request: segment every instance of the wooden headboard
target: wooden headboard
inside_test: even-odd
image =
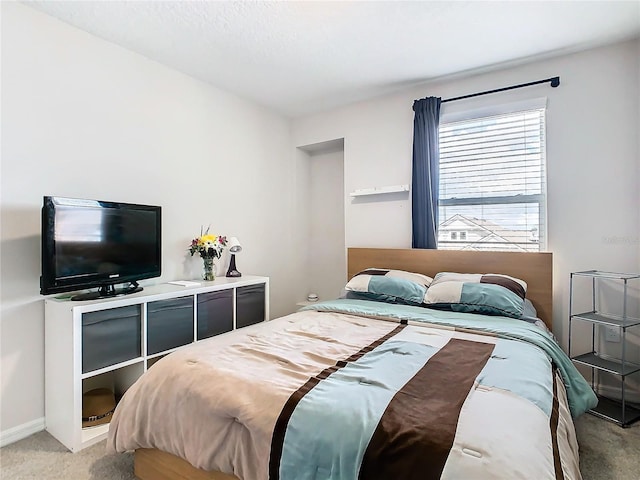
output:
[[[527,297],[537,310],[538,317],[552,330],[552,253],[489,252],[416,249],[352,248],[348,248],[348,278],[350,279],[360,271],[371,267],[395,269],[421,273],[432,277],[439,272],[478,273],[499,273],[509,275],[523,280],[528,284]]]

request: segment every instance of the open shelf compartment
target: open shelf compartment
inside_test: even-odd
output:
[[[600,355],[596,352],[590,352],[578,356],[572,357],[573,361],[584,365],[597,368],[604,371],[618,375],[628,375],[638,371],[640,371],[640,365],[629,362],[625,362],[624,367],[619,360]]]
[[[633,423],[640,419],[640,409],[625,403],[625,407],[623,411],[622,406],[622,402],[611,399],[597,394],[598,398],[598,404],[595,408],[588,411],[591,414],[614,422],[623,427],[628,427]]]
[[[640,324],[640,319],[628,316],[624,318],[620,316],[611,314],[604,314],[596,312],[582,312],[584,313],[573,314],[571,318],[575,319],[600,324],[624,328],[632,327]]]
[[[144,362],[140,359],[138,362],[124,366],[120,368],[82,379],[82,392],[83,394],[91,390],[101,388],[106,388],[114,392],[116,404],[128,389],[142,374],[144,370]],[[106,423],[82,428],[81,436],[82,448],[92,445],[106,438],[110,423]]]

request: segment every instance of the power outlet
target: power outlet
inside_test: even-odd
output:
[[[604,336],[606,341],[611,342],[615,342],[617,343],[621,341],[620,329],[616,327],[605,326],[605,334]]]

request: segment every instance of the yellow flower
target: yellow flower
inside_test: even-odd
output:
[[[203,258],[208,258],[212,257],[216,258],[220,258],[222,251],[227,245],[227,241],[226,236],[217,235],[208,233],[209,229],[206,230],[203,235],[201,228],[201,235],[193,239],[189,247],[189,251],[192,256],[197,253]]]

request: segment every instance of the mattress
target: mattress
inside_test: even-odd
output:
[[[107,445],[110,451],[122,452],[143,448],[156,448],[183,458],[197,468],[233,474],[244,480],[279,479],[484,479],[525,479],[580,478],[577,443],[572,419],[594,406],[597,398],[549,333],[532,323],[510,318],[444,311],[362,300],[340,299],[307,307],[298,313],[225,334],[185,347],[161,359],[126,392],[116,409],[110,427]]]

